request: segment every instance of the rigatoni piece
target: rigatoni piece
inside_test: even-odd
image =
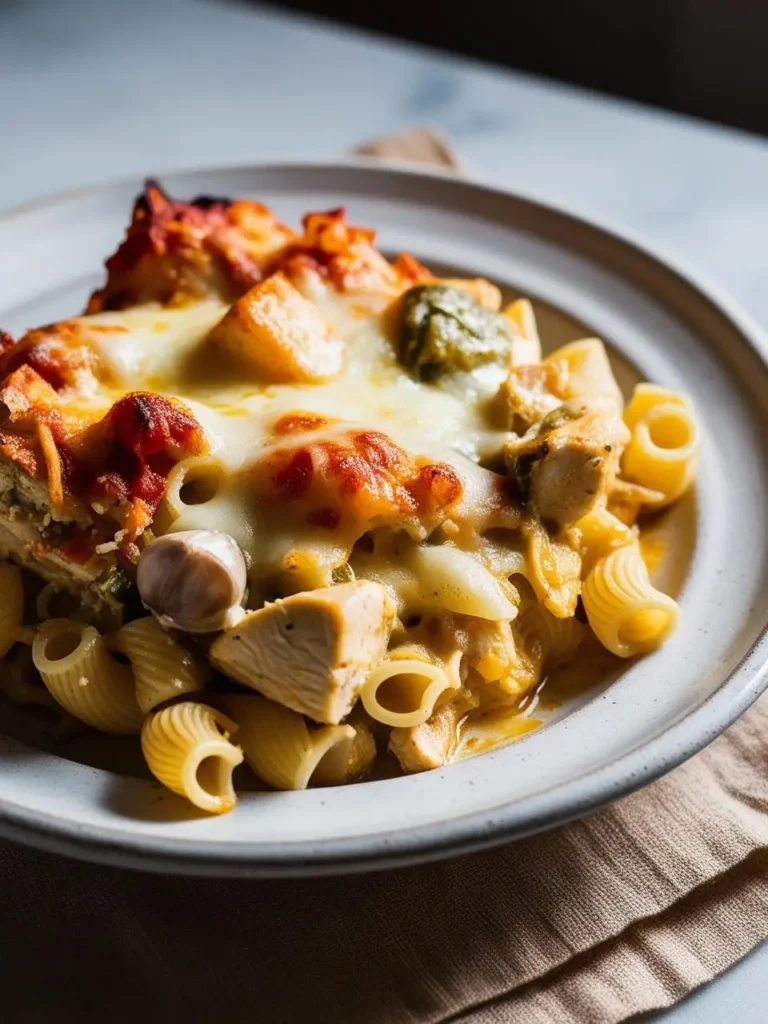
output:
[[[361,696],[363,707],[373,720],[395,727],[412,727],[427,721],[440,701],[447,699],[446,694],[461,687],[459,668],[462,653],[458,650],[447,662],[441,663],[420,645],[410,644],[395,649],[371,672],[362,690]]]
[[[636,387],[632,400],[625,413],[625,421],[633,433],[622,460],[622,471],[628,478],[642,486],[659,492],[662,497],[652,505],[657,508],[678,499],[692,484],[696,471],[700,442],[698,422],[691,403],[684,395],[653,385],[641,384]]]
[[[539,602],[554,615],[559,618],[574,616],[581,587],[581,560],[579,554],[567,544],[551,538],[543,525],[538,520],[528,520],[522,528],[526,537],[527,565],[526,576]]]
[[[518,636],[522,638],[527,652],[534,652],[538,648],[541,653],[541,666],[549,670],[568,663],[574,659],[588,632],[584,624],[574,616],[559,619],[541,606],[532,606],[521,616],[516,625]]]
[[[461,724],[466,715],[478,705],[478,699],[469,691],[462,688],[454,699],[438,708],[427,721],[410,728],[394,728],[390,734],[389,749],[397,758],[404,772],[417,772],[437,768],[448,763],[459,745]]]
[[[563,399],[605,399],[611,401],[620,412],[624,404],[622,394],[615,379],[604,343],[598,338],[586,338],[568,344],[558,349],[547,357],[545,363],[557,365],[564,371],[566,382],[563,391]]]
[[[672,598],[654,588],[637,544],[631,544],[616,550],[596,563],[584,582],[582,590],[582,599],[590,626],[602,644],[612,653],[625,658],[655,650],[675,632],[679,619],[679,606]]]
[[[289,790],[305,790],[311,781],[326,785],[344,784],[360,777],[370,766],[375,756],[375,744],[369,729],[361,723],[309,728],[304,718],[296,712],[257,695],[228,695],[220,698],[221,705],[238,725],[238,740],[242,746],[246,762],[261,779],[276,789]]]
[[[110,654],[102,637],[94,627],[74,620],[50,619],[41,626],[33,642],[32,651],[34,663],[49,691],[59,704],[81,721],[103,732],[117,734],[139,732],[143,716],[135,697],[133,676],[130,668],[116,661]]]
[[[637,531],[609,511],[605,504],[599,503],[594,506],[588,514],[577,521],[568,533],[568,537],[580,553],[582,560],[582,576],[586,574],[598,560],[617,548],[633,542]]]
[[[377,583],[364,580],[296,594],[247,614],[239,624],[221,634],[210,647],[211,661],[225,674],[271,699],[322,723],[338,724],[350,711],[369,672],[384,656],[393,624],[395,607],[385,588]]]
[[[135,680],[136,699],[142,711],[147,713],[163,702],[182,695],[203,689],[208,674],[205,667],[187,650],[183,647],[150,615],[133,621],[122,627],[115,636],[113,647],[125,655],[131,663]]]
[[[142,749],[148,766],[156,778],[175,793],[185,797],[197,807],[210,813],[225,813],[234,807],[236,799],[232,781],[232,771],[243,759],[242,750],[228,739],[236,730],[236,725],[221,712],[203,704],[188,701],[171,705],[149,716],[143,726],[141,736]]]
[[[267,383],[313,383],[333,378],[341,368],[342,350],[340,342],[331,336],[329,327],[318,311],[291,283],[282,273],[276,273],[252,288],[236,302],[209,334],[209,343],[227,353],[239,367],[260,381]]]

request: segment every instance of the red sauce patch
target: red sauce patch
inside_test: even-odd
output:
[[[16,344],[12,335],[4,330],[0,329],[0,355],[2,355]]]
[[[18,354],[18,358],[12,359],[8,368],[12,370],[23,364],[31,367],[36,372],[56,391],[63,389],[67,383],[64,373],[65,365],[60,357],[60,353],[54,353],[48,345],[40,344],[25,349]]]
[[[61,552],[68,560],[77,564],[85,564],[93,557],[95,546],[95,540],[90,534],[76,536],[64,542],[61,547]]]
[[[104,418],[87,431],[85,456],[74,452],[71,467],[73,492],[92,500],[104,495],[116,501],[142,501],[154,511],[163,495],[168,474],[176,463],[187,456],[201,454],[207,446],[202,429],[193,416],[180,404],[155,394],[138,392],[127,395],[114,404]]]
[[[406,285],[402,276],[374,247],[375,232],[371,229],[349,225],[344,208],[338,208],[326,212],[310,213],[303,218],[304,235],[293,244],[287,245],[276,257],[269,270],[282,270],[290,277],[301,277],[308,271],[330,281],[339,291],[355,291],[393,294]]]
[[[246,200],[234,202],[224,198],[200,196],[188,203],[173,200],[153,180],[148,180],[143,191],[134,204],[132,219],[123,242],[106,263],[108,278],[105,287],[93,293],[86,310],[90,313],[106,309],[118,309],[142,302],[178,303],[190,297],[216,291],[232,301],[262,279],[262,262],[295,236],[262,204]]]
[[[272,481],[276,497],[286,500],[291,500],[302,496],[307,490],[312,482],[313,472],[313,465],[312,454],[308,448],[303,448],[290,453],[286,463],[273,475]]]
[[[17,344],[0,352],[0,375],[6,375],[23,366],[29,366],[57,392],[68,386],[76,386],[83,371],[93,370],[95,360],[87,345],[82,342],[82,330],[73,323],[65,321],[59,324],[28,332]]]
[[[423,465],[417,478],[413,483],[409,484],[409,488],[419,506],[423,508],[440,508],[456,501],[461,495],[463,487],[461,479],[450,465],[442,463]]]
[[[340,513],[336,509],[329,507],[314,510],[307,518],[307,522],[311,525],[332,531],[336,529],[340,523],[341,517]]]
[[[279,448],[268,454],[255,470],[257,486],[265,491],[265,497],[289,503],[300,499],[305,507],[310,506],[307,522],[335,530],[341,515],[367,523],[377,520],[382,523],[406,516],[433,516],[458,499],[462,492],[462,482],[450,465],[442,463],[422,465],[384,433],[373,430],[350,430],[331,439],[323,438],[292,448]]]

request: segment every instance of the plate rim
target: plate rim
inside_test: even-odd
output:
[[[768,620],[758,638],[720,686],[703,703],[641,745],[598,768],[528,797],[443,821],[390,832],[338,839],[264,843],[162,838],[70,822],[3,800],[0,804],[0,836],[62,854],[123,867],[178,874],[253,877],[307,876],[382,869],[446,858],[508,842],[579,818],[656,780],[698,752],[731,726],[768,687]],[[538,208],[545,214],[555,214],[626,245],[708,302],[734,328],[768,374],[768,333],[719,286],[642,235],[600,214],[575,210],[531,192],[504,187],[475,175],[458,175],[453,170],[400,161],[358,156],[344,159],[272,160],[209,165],[154,171],[156,177],[191,177],[203,174],[240,173],[245,174],[329,170],[387,173],[402,179],[438,179]],[[144,176],[132,174],[62,190],[0,210],[0,224],[56,206],[134,184],[140,188]]]

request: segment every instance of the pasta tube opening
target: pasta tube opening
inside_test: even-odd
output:
[[[218,495],[225,481],[225,469],[221,462],[208,456],[194,456],[183,460],[175,465],[169,474],[164,498],[157,513],[155,531],[160,534],[164,533],[174,521],[191,508],[212,502]]]
[[[679,607],[674,600],[653,587],[638,547],[634,544],[619,549],[597,562],[585,581],[582,592],[583,603],[591,627],[603,646],[616,655],[627,658],[655,650],[675,631],[679,618]]]
[[[648,488],[661,492],[664,497],[658,504],[666,504],[680,497],[693,481],[699,440],[696,420],[690,409],[684,404],[663,403],[652,408],[635,427],[623,458],[623,469],[627,477]]]
[[[183,773],[185,794],[195,806],[212,813],[223,813],[235,806],[236,798],[232,778],[233,769],[242,761],[242,756],[237,756],[237,749],[223,738],[217,741],[212,740],[191,754],[186,762]]]
[[[188,467],[182,478],[178,491],[178,501],[185,506],[193,506],[207,503],[215,498],[219,490],[223,477],[223,469],[219,464],[204,461],[193,466]]]
[[[141,736],[142,748],[148,766],[157,779],[168,788],[187,799],[198,808],[210,813],[225,813],[234,807],[236,799],[232,778],[234,768],[244,760],[242,750],[230,742],[229,736],[237,730],[236,724],[219,711],[206,705],[190,702],[182,702],[165,708],[146,719]]]
[[[80,646],[82,638],[80,632],[73,629],[56,632],[47,639],[43,639],[42,648],[44,658],[49,662],[62,662],[75,652]]]
[[[663,449],[678,449],[688,448],[695,440],[696,434],[694,424],[689,416],[682,414],[681,410],[674,407],[667,407],[661,406],[650,414],[647,421],[649,439],[656,448]]]
[[[417,648],[402,648],[395,651],[371,672],[361,692],[361,697],[364,708],[373,719],[394,727],[413,727],[428,720],[443,695],[460,687],[459,671],[451,672],[445,667],[432,661]]]
[[[37,632],[32,647],[33,661],[48,690],[57,702],[82,722],[106,733],[138,733],[141,726],[142,715],[135,697],[133,676],[129,667],[119,663],[112,657],[102,637],[95,627],[74,620],[52,619],[44,623]]]

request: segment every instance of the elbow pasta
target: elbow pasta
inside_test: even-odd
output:
[[[558,618],[543,608],[535,607],[528,609],[518,622],[519,634],[525,643],[526,649],[540,659],[541,667],[549,669],[572,661],[586,637],[586,626],[575,617]]]
[[[202,690],[208,674],[203,666],[165,630],[159,624],[154,617],[149,616],[135,620],[123,626],[113,638],[112,647],[127,657],[133,670],[136,700],[142,712],[147,713],[164,702],[180,696]]]
[[[348,724],[310,729],[303,715],[264,698],[255,695],[223,697],[222,704],[238,724],[238,736],[247,763],[260,778],[274,788],[282,790],[304,790],[313,781],[321,784],[336,785],[351,781],[366,772],[375,757],[375,745],[371,733],[365,726]]]
[[[15,411],[4,422],[0,477],[0,694],[17,703],[37,704],[109,734],[138,734],[149,769],[160,782],[208,814],[234,808],[233,770],[240,764],[278,791],[357,782],[387,749],[405,771],[420,771],[458,760],[486,726],[489,748],[540,724],[532,710],[552,708],[578,672],[592,680],[603,663],[653,651],[677,628],[679,605],[651,582],[681,578],[668,570],[676,547],[665,543],[690,510],[668,510],[694,483],[702,434],[690,399],[651,382],[636,385],[627,404],[600,338],[539,337],[552,316],[484,279],[440,278],[406,254],[391,262],[373,247],[373,232],[350,225],[341,210],[307,215],[298,231],[281,224],[260,204],[172,201],[153,183],[137,205],[128,240],[108,262],[108,280],[90,299],[89,312],[25,337],[20,353],[43,351],[65,386],[53,389],[28,360],[5,359],[0,370],[0,404]],[[171,223],[179,245],[164,245]]]
[[[625,414],[625,421],[631,430],[631,437],[623,456],[622,469],[627,478],[648,489],[659,492],[663,497],[652,505],[657,508],[677,500],[690,486],[695,476],[699,444],[699,433],[696,418],[690,403],[684,396],[655,386],[639,384]]]
[[[139,733],[143,716],[136,700],[133,677],[130,668],[117,662],[110,653],[103,638],[94,627],[74,620],[50,619],[41,625],[32,645],[33,661],[47,688],[58,703],[79,720],[104,733]]]
[[[169,789],[186,798],[199,809],[214,814],[225,813],[234,807],[236,800],[232,779],[234,768],[244,760],[242,750],[228,739],[238,727],[221,712],[201,703],[185,701],[158,710],[147,717],[141,731],[142,750],[149,769],[158,780]]]
[[[450,691],[460,689],[461,683],[458,668],[462,652],[457,652],[443,665],[430,658],[425,649],[415,645],[406,645],[392,651],[370,674],[361,692],[362,703],[367,713],[376,721],[395,727],[411,727],[427,721],[440,701],[446,698]]]
[[[590,627],[604,646],[619,657],[626,658],[653,651],[672,635],[679,622],[679,607],[674,600],[653,587],[638,545],[632,544],[620,548],[598,561],[585,580],[582,592],[582,598]]]

